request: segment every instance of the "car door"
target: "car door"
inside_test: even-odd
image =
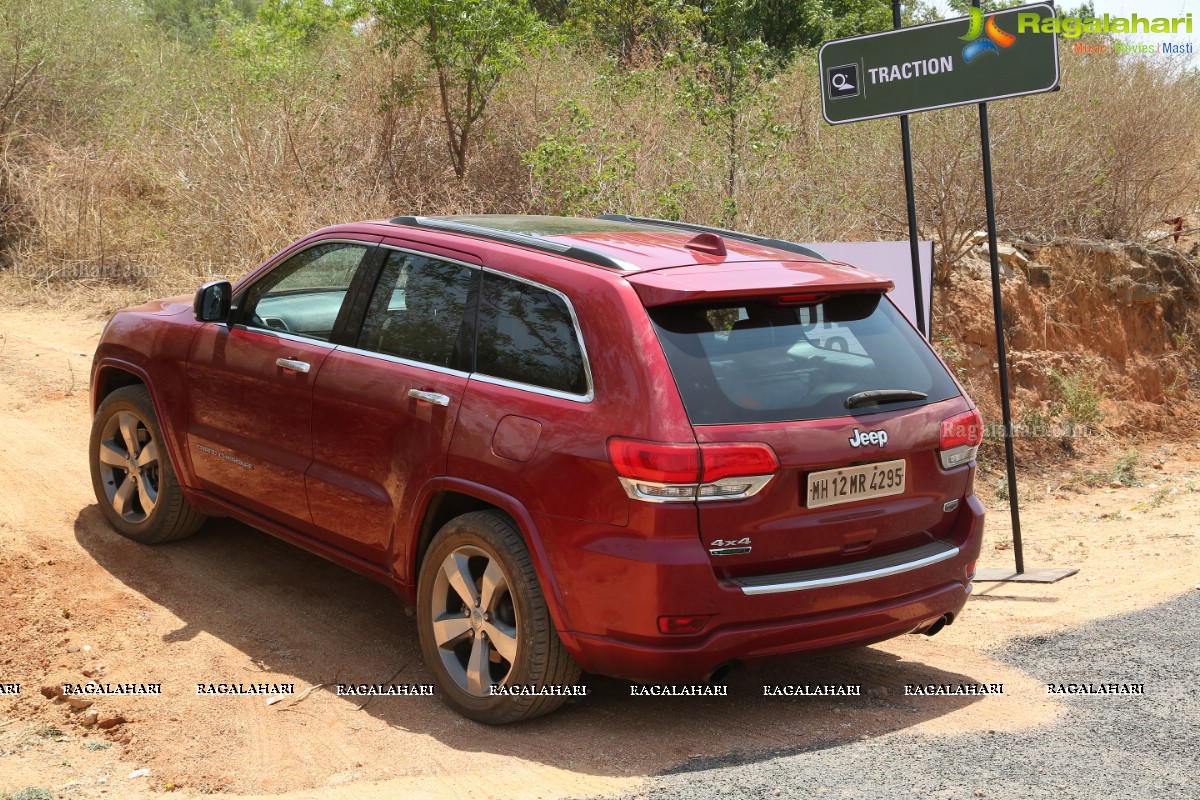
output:
[[[187,366],[188,392],[188,448],[196,475],[204,489],[239,506],[300,531],[311,534],[312,524],[303,478],[312,458],[312,388],[349,317],[350,299],[363,279],[374,241],[321,241],[292,255],[239,291],[231,324],[205,324],[192,345]]]
[[[386,567],[398,515],[410,512],[417,493],[428,480],[445,473],[446,455],[471,365],[472,328],[467,319],[479,281],[479,267],[459,259],[383,247],[386,257],[354,345],[335,348],[326,358],[315,385],[313,411],[313,460],[305,478],[314,522],[321,539],[362,560]]]

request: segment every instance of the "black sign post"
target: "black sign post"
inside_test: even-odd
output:
[[[826,42],[819,51],[823,115],[830,125],[900,115],[906,186],[907,210],[919,329],[925,334],[921,277],[918,266],[914,187],[908,113],[978,103],[993,302],[1009,500],[1016,572],[1001,569],[979,570],[975,579],[988,581],[1054,582],[1077,572],[1075,568],[1025,570],[1021,532],[996,231],[995,209],[987,102],[1059,89],[1058,34],[1044,32],[1039,24],[1034,32],[1019,33],[1018,19],[1055,17],[1054,6],[1043,2],[984,15],[974,0],[971,16],[907,28],[901,27],[900,0],[892,0],[894,30]]]
[[[1000,390],[1006,462],[1007,479],[1016,575],[1024,574],[1024,564],[1018,499],[1014,445],[1013,441],[1004,320],[998,255],[992,168],[987,104],[982,101],[979,105],[979,115],[990,268]],[[979,0],[973,0],[977,7]]]
[[[929,339],[933,332],[926,329],[924,305],[924,283],[920,268],[918,246],[918,233],[916,219],[915,190],[909,121],[908,114],[901,114],[900,118],[906,197],[906,204],[910,249],[910,256],[914,287],[916,321],[919,332]],[[902,28],[900,0],[892,0],[893,22],[895,30]]]

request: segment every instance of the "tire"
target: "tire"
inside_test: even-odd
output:
[[[562,644],[551,620],[530,555],[518,530],[509,518],[497,512],[482,511],[465,514],[450,521],[433,538],[423,560],[418,586],[417,609],[419,635],[424,659],[434,676],[442,701],[459,713],[478,722],[496,725],[526,720],[549,713],[562,705],[568,697],[551,695],[490,695],[490,686],[575,686],[582,672]]]
[[[142,384],[117,388],[101,402],[92,426],[89,447],[93,488],[101,509],[113,528],[126,537],[145,544],[159,544],[184,538],[193,534],[204,524],[206,517],[193,509],[184,497],[166,447],[148,390]]]

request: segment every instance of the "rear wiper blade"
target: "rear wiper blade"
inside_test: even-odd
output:
[[[869,405],[879,405],[887,403],[921,400],[927,399],[928,395],[920,391],[897,389],[874,390],[864,391],[852,395],[845,400],[844,404],[847,409],[851,409]]]

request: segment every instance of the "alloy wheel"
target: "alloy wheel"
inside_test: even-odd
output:
[[[148,518],[158,501],[160,472],[159,446],[147,422],[130,410],[120,410],[105,421],[96,455],[103,487],[108,500],[117,514],[128,523],[140,523]]]
[[[479,547],[464,545],[451,552],[439,566],[432,592],[433,600],[431,609],[433,638],[445,670],[461,690],[475,697],[488,697],[492,686],[504,685],[517,658],[519,621],[510,589],[509,579],[498,559]]]

